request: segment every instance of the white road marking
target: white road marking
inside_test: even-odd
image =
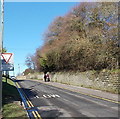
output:
[[[59,98],[60,96],[56,94],[50,94],[46,95],[43,95],[44,98],[57,98],[55,97]]]
[[[54,98],[56,97],[53,93],[53,95],[50,96]]]
[[[55,95],[57,97],[61,97],[59,95]]]
[[[36,96],[36,98],[39,98],[39,96]]]
[[[47,98],[44,94],[43,97]]]
[[[51,97],[51,95],[46,95],[49,97]]]

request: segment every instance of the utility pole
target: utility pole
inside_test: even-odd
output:
[[[2,116],[2,64],[1,55],[3,47],[3,35],[4,21],[4,0],[0,0],[0,119]]]
[[[20,64],[18,64],[19,76],[20,74]]]

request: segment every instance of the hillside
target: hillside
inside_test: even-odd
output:
[[[44,39],[45,43],[43,47],[37,48],[35,54],[26,58],[26,63],[29,68],[35,67],[37,71],[79,71],[96,70],[109,69],[109,70],[118,68],[119,64],[120,54],[119,56],[120,47],[119,49],[120,44],[118,40],[118,3],[111,3],[107,2],[105,3],[101,2],[103,3],[81,3],[76,6],[72,9],[65,15],[63,17],[59,16],[55,19],[53,21],[49,26],[47,30],[44,35]]]

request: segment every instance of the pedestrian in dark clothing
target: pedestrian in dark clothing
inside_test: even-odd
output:
[[[47,77],[46,76],[47,72],[44,72],[44,80],[46,83],[46,79]]]
[[[44,73],[44,79],[45,83],[47,80],[49,83],[50,80],[49,73],[45,72]]]

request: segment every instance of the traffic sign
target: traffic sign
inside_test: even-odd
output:
[[[12,56],[12,53],[2,53],[1,55],[5,61],[7,64]]]
[[[2,71],[14,71],[14,66],[13,57],[13,53],[3,53],[1,54],[2,66]]]

